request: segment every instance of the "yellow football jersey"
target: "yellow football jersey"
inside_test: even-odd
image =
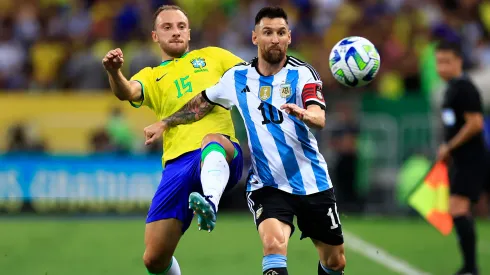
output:
[[[194,50],[186,53],[180,58],[164,61],[157,67],[146,67],[132,77],[131,80],[138,81],[142,86],[143,101],[130,103],[137,108],[144,105],[153,110],[159,120],[166,118],[182,108],[192,98],[204,90],[216,84],[224,73],[230,68],[243,61],[228,51],[215,47],[208,47],[202,49]],[[233,141],[237,142],[230,112],[224,108],[216,107],[202,119],[193,123],[174,127],[165,132],[163,138],[163,150],[162,165],[164,166],[166,161],[176,158],[183,154],[200,148],[203,137],[210,133],[219,133],[230,136]]]

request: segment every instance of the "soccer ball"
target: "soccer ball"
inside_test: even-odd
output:
[[[380,56],[374,45],[368,40],[364,38],[354,36],[345,38],[338,42],[333,48],[330,54],[329,63],[331,71],[335,79],[344,85],[350,87],[361,87],[371,82],[379,71],[380,65]]]

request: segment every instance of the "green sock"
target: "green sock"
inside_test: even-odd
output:
[[[210,142],[209,144],[205,146],[202,150],[201,157],[201,161],[204,162],[204,160],[208,154],[214,151],[218,152],[224,156],[226,159],[226,152],[222,145],[216,142]]]

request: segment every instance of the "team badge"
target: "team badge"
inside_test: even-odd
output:
[[[194,68],[199,69],[201,69],[205,67],[206,66],[206,62],[204,58],[202,58],[198,57],[200,58],[196,58],[192,60],[191,59],[191,64],[192,64]]]
[[[259,205],[259,207],[256,212],[256,219],[258,220],[263,212],[263,208],[262,205]]]
[[[272,86],[263,86],[260,88],[259,95],[260,99],[264,101],[265,101],[271,97]]]
[[[454,126],[456,122],[456,116],[453,110],[451,109],[446,108],[442,110],[442,119],[443,123],[447,126]]]
[[[287,98],[291,96],[292,92],[291,85],[289,83],[285,83],[280,86],[280,96],[283,98]]]

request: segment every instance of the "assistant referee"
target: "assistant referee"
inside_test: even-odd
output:
[[[483,128],[484,124],[482,102],[479,92],[473,83],[463,72],[463,62],[461,46],[446,42],[439,42],[436,52],[437,71],[442,78],[449,83],[445,92],[442,107],[442,120],[444,127],[444,143],[439,147],[438,159],[448,163],[450,188],[449,211],[453,219],[465,265],[455,274],[479,274],[476,259],[476,235],[474,223],[471,213],[471,206],[478,201],[485,181],[485,165],[485,151],[483,135]]]

